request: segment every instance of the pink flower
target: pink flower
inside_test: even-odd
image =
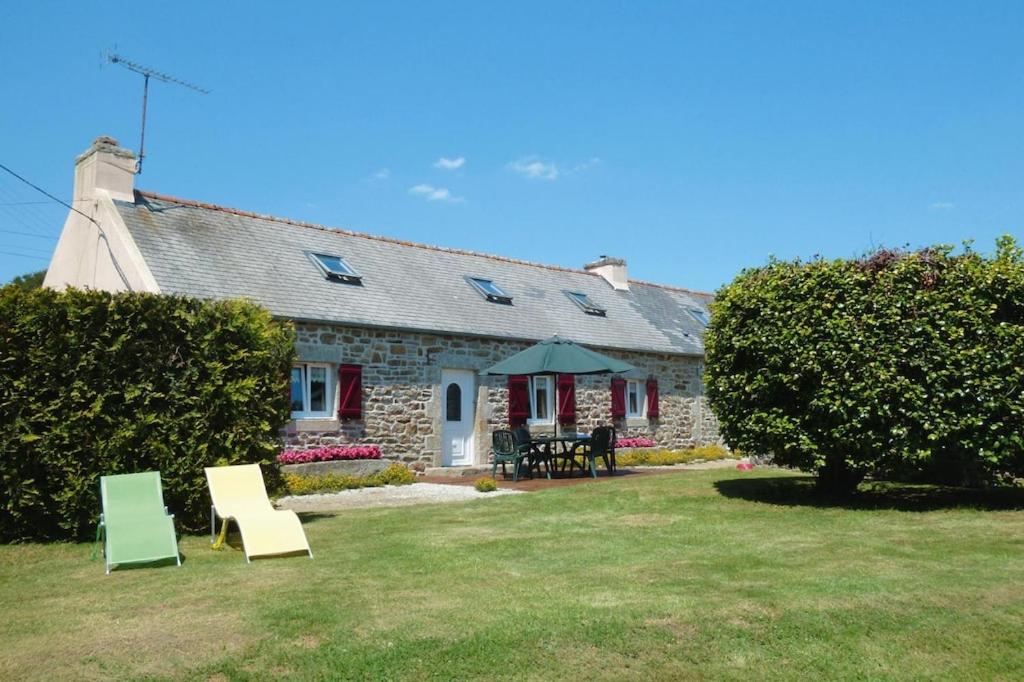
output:
[[[278,464],[292,464],[322,461],[371,459],[381,459],[381,451],[379,446],[373,445],[363,445],[359,446],[328,446],[299,450],[284,450],[277,457]]]
[[[630,448],[653,447],[655,446],[655,442],[649,438],[641,437],[636,437],[634,438],[625,438],[617,439],[615,445],[616,448]]]

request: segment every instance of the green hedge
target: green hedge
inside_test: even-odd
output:
[[[293,331],[257,306],[243,301],[207,302],[180,297],[71,290],[59,293],[46,289],[28,291],[12,286],[0,289],[0,537],[8,541],[84,538],[93,532],[99,511],[98,484],[100,475],[150,470],[161,471],[166,505],[176,514],[178,530],[200,530],[208,523],[209,500],[202,468],[219,463],[260,462],[271,487],[281,483],[275,461],[278,431],[288,418],[286,378],[294,354]]]
[[[948,246],[914,252],[880,251],[861,259],[802,262],[770,262],[767,266],[745,271],[717,294],[706,342],[708,396],[729,445],[747,452],[773,454],[777,462],[816,472],[823,488],[849,492],[867,474],[914,476],[946,483],[977,484],[1024,476],[1024,262],[1022,252],[1012,239],[1004,236],[991,259],[969,249],[956,256]]]

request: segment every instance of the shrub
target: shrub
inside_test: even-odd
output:
[[[0,539],[5,541],[85,538],[94,531],[99,511],[99,476],[157,469],[161,472],[165,502],[175,515],[179,530],[200,530],[208,523],[209,500],[203,467],[218,464],[261,463],[270,490],[280,481],[275,462],[279,430],[288,418],[287,377],[293,356],[293,334],[288,325],[273,320],[267,311],[247,302],[205,302],[181,297],[72,290],[60,293],[47,289],[27,291],[11,286],[0,289]]]
[[[282,464],[292,464],[325,461],[375,459],[381,459],[381,451],[378,445],[371,445],[367,446],[331,446],[312,448],[305,450],[284,450],[277,457],[277,463]]]
[[[498,487],[496,482],[493,478],[487,477],[480,477],[474,483],[474,487],[478,492],[485,493],[497,491]]]
[[[772,455],[775,462],[817,473],[820,487],[831,492],[850,493],[866,474],[914,473],[939,482],[969,484],[1024,474],[1024,373],[1020,368],[1024,350],[1024,263],[1021,250],[1009,236],[999,239],[995,256],[987,259],[967,246],[960,256],[946,246],[914,252],[879,251],[859,260],[770,261],[767,266],[745,271],[717,294],[707,338],[707,393],[727,442],[734,448]]]
[[[408,468],[401,464],[393,463],[386,469],[372,476],[384,485],[403,485],[415,482],[415,474]]]
[[[617,439],[615,443],[615,448],[641,448],[654,447],[656,442],[651,439],[643,437],[636,437],[634,438],[625,438]]]
[[[616,454],[616,462],[618,466],[663,466],[700,461],[712,461],[736,456],[719,445],[709,445],[696,448],[681,450],[670,450],[666,449],[654,450],[636,450]]]
[[[415,476],[408,468],[400,464],[394,463],[384,470],[372,475],[363,477],[338,474],[305,475],[295,474],[283,474],[285,493],[292,495],[303,495],[334,492],[351,489],[370,487],[381,487],[387,485],[406,485],[414,482]]]

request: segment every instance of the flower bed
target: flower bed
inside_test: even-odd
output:
[[[282,465],[345,460],[380,459],[382,454],[379,446],[373,445],[366,446],[329,446],[300,450],[285,450],[278,455],[277,462]]]
[[[712,461],[732,458],[738,456],[718,445],[709,445],[700,447],[681,450],[669,450],[665,449],[651,450],[634,450],[618,454],[616,458],[618,466],[669,466],[704,461]]]
[[[635,437],[633,438],[621,438],[616,440],[615,444],[615,448],[641,448],[654,447],[656,443],[651,439],[643,437]]]
[[[381,487],[387,485],[406,485],[415,482],[415,475],[406,466],[396,463],[392,463],[383,470],[368,476],[356,476],[332,473],[309,475],[304,475],[293,473],[285,473],[283,477],[287,494],[292,496],[335,492],[344,490],[368,487]]]

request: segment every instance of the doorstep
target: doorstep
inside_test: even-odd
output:
[[[423,472],[425,476],[435,478],[457,478],[476,477],[491,474],[491,467],[484,465],[470,465],[466,466],[429,467]]]

